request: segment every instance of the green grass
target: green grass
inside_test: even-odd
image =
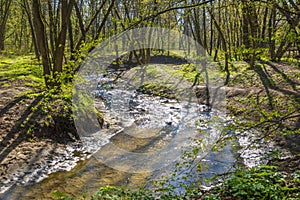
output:
[[[199,71],[195,66],[194,64],[184,64],[180,65],[180,68],[176,69],[173,68],[165,69],[169,72],[173,74],[179,78],[183,77],[186,80],[192,83],[193,82],[194,82],[196,76]]]
[[[39,61],[33,58],[33,57],[29,55],[27,56],[9,56],[1,57],[0,60],[0,79],[9,80],[23,80],[27,82],[26,84],[27,86],[31,86],[42,85],[43,83],[43,70],[42,66]],[[6,83],[2,83],[6,85],[8,84]]]
[[[157,84],[146,82],[148,83],[145,83],[138,88],[137,91],[142,92],[142,93],[151,95],[164,97],[174,99],[176,99],[176,96],[174,91],[169,87],[165,85],[161,84]]]

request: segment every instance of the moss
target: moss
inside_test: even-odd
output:
[[[169,98],[176,99],[176,96],[173,90],[169,87],[168,86],[156,83],[144,83],[144,84],[140,86],[137,90],[137,91],[142,93],[151,95],[164,97]]]
[[[39,84],[40,86],[43,82],[43,69],[40,63],[35,59],[31,56],[15,56],[11,57],[1,57],[0,60],[0,78],[2,78],[6,80],[24,80]]]

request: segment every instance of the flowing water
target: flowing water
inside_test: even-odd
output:
[[[4,193],[0,195],[1,199],[51,199],[53,193],[58,191],[77,197],[86,193],[90,194],[96,191],[100,186],[113,185],[133,188],[145,186],[148,176],[152,179],[158,178],[163,174],[169,174],[174,165],[180,158],[180,151],[193,144],[191,138],[202,138],[205,145],[198,157],[209,167],[199,175],[206,177],[210,177],[215,174],[220,174],[232,169],[236,154],[231,146],[227,144],[220,152],[210,152],[210,148],[219,137],[219,132],[214,125],[204,124],[205,120],[210,119],[214,116],[220,116],[225,119],[220,112],[214,110],[207,112],[204,105],[199,105],[195,99],[189,98],[178,100],[152,96],[139,93],[134,89],[129,89],[124,81],[120,80],[118,85],[100,85],[95,92],[97,96],[95,106],[104,113],[108,122],[103,129],[87,137],[83,137],[77,151],[85,152],[86,159],[81,159],[74,168],[69,171],[63,171],[50,174],[49,177],[35,184],[15,185]],[[192,174],[190,181],[194,178]]]

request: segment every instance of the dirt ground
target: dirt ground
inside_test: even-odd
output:
[[[36,124],[32,124],[32,120],[37,119],[36,123],[41,123],[40,117],[36,116],[32,116],[34,106],[38,105],[43,99],[35,97],[29,97],[27,94],[33,91],[37,92],[35,88],[25,87],[25,81],[19,80],[11,81],[2,79],[0,87],[0,168],[0,192],[6,189],[4,185],[12,185],[18,182],[18,179],[23,179],[29,182],[42,178],[41,174],[32,174],[38,171],[46,164],[44,163],[56,158],[65,156],[72,153],[67,151],[67,144],[71,142],[69,137],[63,136],[67,139],[63,139],[61,135],[54,134],[55,132],[52,127],[47,128],[47,130]],[[54,132],[51,134],[48,132]]]
[[[72,142],[71,138],[65,135],[60,135],[55,128],[48,128],[44,133],[42,129],[38,130],[34,129],[33,132],[28,133],[28,125],[26,122],[31,114],[33,107],[38,105],[44,99],[35,97],[28,97],[25,93],[35,90],[34,88],[26,87],[23,81],[18,80],[12,81],[2,79],[1,82],[7,84],[0,84],[0,172],[0,182],[9,182],[17,174],[24,174],[28,168],[35,163],[42,163],[50,154],[54,152],[58,154],[66,150],[66,144]],[[290,65],[280,65],[274,64],[276,69],[269,65],[261,76],[268,73],[273,74],[277,73],[279,78],[275,80],[276,86],[269,87],[269,92],[273,95],[281,95],[287,98],[292,95],[298,97],[300,96],[299,89],[300,82],[299,79],[289,79],[289,75],[283,75],[286,70],[292,72]],[[294,156],[290,158],[276,160],[275,164],[279,165],[282,170],[292,171],[300,168],[300,135],[281,136],[275,138],[280,146],[289,150]],[[244,86],[238,87],[234,85],[230,85],[225,88],[227,95],[227,99],[229,103],[239,104],[234,99],[237,97],[243,97],[250,94],[256,95],[257,94],[265,95],[265,88],[259,85],[257,86],[246,87]],[[59,126],[69,126],[63,123]],[[237,75],[232,79],[237,80]],[[283,81],[287,81],[287,84],[283,84]],[[40,122],[38,119],[36,123]]]

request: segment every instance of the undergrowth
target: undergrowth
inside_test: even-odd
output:
[[[89,197],[93,200],[150,200],[154,199],[173,200],[201,199],[206,200],[238,199],[250,199],[254,200],[258,199],[273,200],[296,200],[300,198],[300,172],[298,171],[291,174],[287,174],[283,172],[278,171],[276,166],[262,165],[248,169],[244,168],[240,168],[224,177],[224,182],[221,184],[212,188],[211,190],[205,191],[196,186],[190,187],[186,187],[186,193],[179,195],[175,195],[173,189],[174,188],[165,188],[164,192],[139,189],[137,190],[127,189],[114,186],[108,186],[100,188],[96,193]],[[75,200],[75,198],[67,196],[65,193],[57,192],[52,195],[57,199],[66,200]],[[80,199],[85,199],[88,197],[85,193]]]

